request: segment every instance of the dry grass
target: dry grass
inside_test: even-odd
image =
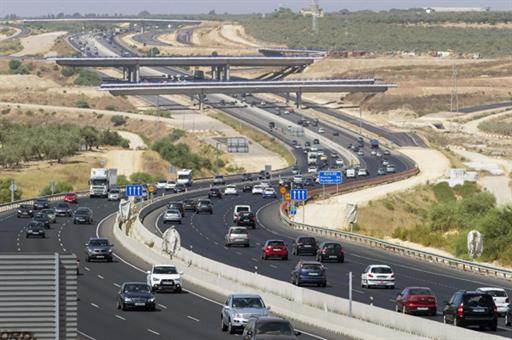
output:
[[[149,173],[153,176],[161,178],[170,178],[170,174],[168,173],[168,169],[170,164],[167,161],[163,160],[157,152],[150,150],[148,150],[143,153],[143,172]]]
[[[61,37],[57,38],[51,50],[55,52],[56,56],[71,56],[77,53],[74,49],[69,46],[64,37]]]

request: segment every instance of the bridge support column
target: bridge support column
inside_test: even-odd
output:
[[[217,74],[216,75],[217,71],[217,67],[216,66],[212,66],[211,68],[212,76],[211,75],[212,80],[216,80]]]
[[[198,95],[199,99],[199,108],[200,112],[203,112],[204,110],[204,95],[203,93],[199,93]]]
[[[136,65],[134,69],[134,74],[135,72],[134,78],[134,82],[139,83],[140,81],[140,66],[138,65]]]
[[[219,81],[223,80],[222,79],[223,72],[223,68],[222,66],[218,66],[217,69],[217,76],[216,80]]]
[[[296,105],[297,109],[301,109],[302,99],[302,93],[303,92],[300,91],[296,92]]]
[[[290,100],[290,94],[288,91],[285,96],[286,102],[286,104],[288,104]]]
[[[230,66],[228,63],[224,68],[224,80],[226,81],[230,81]]]
[[[127,75],[126,68],[125,67],[121,68],[123,69],[123,78],[121,79],[126,80],[127,80]]]

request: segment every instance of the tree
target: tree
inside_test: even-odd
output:
[[[12,71],[19,69],[19,68],[22,64],[23,63],[19,60],[13,59],[9,61],[9,69]]]
[[[115,126],[120,126],[125,124],[126,122],[126,118],[123,116],[119,115],[115,115],[111,117],[111,121],[114,125]]]
[[[94,146],[98,146],[99,142],[99,138],[98,131],[93,127],[88,126],[82,129],[80,134],[84,139],[86,147],[89,151]]]

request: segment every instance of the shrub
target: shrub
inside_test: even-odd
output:
[[[54,190],[55,188],[54,194],[69,192],[69,191],[73,191],[73,187],[70,183],[66,182],[57,182],[56,181]],[[51,195],[52,193],[50,184],[49,184],[41,190],[41,195],[44,196]]]
[[[10,108],[6,108],[2,110],[1,111],[0,113],[3,115],[9,114],[11,111],[11,109]]]
[[[112,111],[116,111],[116,107],[113,105],[107,105],[105,108],[105,110]]]
[[[63,67],[61,70],[61,74],[65,77],[70,77],[78,73],[80,71],[76,68],[70,67]]]
[[[121,186],[125,186],[129,184],[130,184],[130,182],[126,177],[125,175],[118,175],[117,180],[118,185]]]
[[[445,203],[453,201],[455,201],[455,196],[452,190],[446,182],[443,182],[438,184],[434,185],[433,190],[437,201],[441,203]]]
[[[130,182],[136,184],[146,184],[150,183],[155,182],[155,178],[149,174],[144,172],[135,172],[137,173],[133,173],[130,177]]]
[[[127,118],[123,117],[125,116],[117,115],[115,115],[111,117],[111,121],[114,125],[115,126],[120,126],[125,124]]]
[[[0,179],[0,202],[4,203],[12,201],[11,200],[11,192],[9,189],[11,182],[12,178],[2,178],[4,179]],[[19,200],[21,198],[22,194],[22,190],[21,190],[18,185],[17,190],[17,191],[14,192],[14,198],[15,200]]]
[[[22,64],[23,63],[19,60],[13,59],[9,61],[9,69],[12,71],[19,69],[19,68]]]
[[[76,102],[75,106],[79,108],[90,108],[90,107],[88,102],[83,100],[80,100]]]
[[[83,69],[81,69],[78,74],[80,75],[75,79],[74,83],[75,85],[84,86],[99,86],[101,83],[101,77],[95,72]]]

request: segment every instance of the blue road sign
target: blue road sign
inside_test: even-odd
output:
[[[142,197],[143,195],[143,186],[141,185],[130,185],[126,186],[126,193],[128,197]]]
[[[307,189],[294,189],[290,191],[292,201],[306,201],[308,197],[307,193],[308,193]]]
[[[294,206],[292,206],[290,210],[290,215],[294,216],[294,214],[295,216],[297,212],[297,208]]]
[[[327,185],[336,184],[342,184],[343,180],[342,172],[338,171],[320,171],[319,174],[319,183],[322,184],[329,184]]]

